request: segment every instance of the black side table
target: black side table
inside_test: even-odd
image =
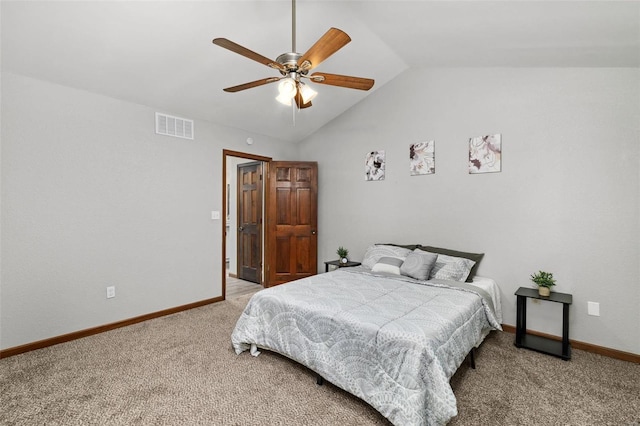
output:
[[[349,261],[347,263],[343,263],[338,260],[334,260],[332,261],[328,261],[324,262],[325,264],[325,272],[329,272],[329,266],[335,266],[339,268],[342,267],[352,267],[361,265],[361,262]]]
[[[515,346],[519,348],[525,348],[562,358],[564,360],[569,360],[571,357],[571,348],[569,342],[569,305],[572,304],[572,295],[563,293],[551,292],[550,296],[540,296],[538,290],[530,288],[521,287],[514,293],[517,297],[517,318]],[[563,311],[562,342],[544,337],[528,334],[526,332],[526,308],[527,298],[549,301],[563,304]]]

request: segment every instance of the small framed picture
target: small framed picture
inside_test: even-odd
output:
[[[372,151],[367,153],[365,163],[365,181],[377,181],[384,180],[385,176],[385,150],[380,150],[378,151]]]
[[[411,176],[430,174],[435,174],[435,141],[431,141],[421,142],[410,145],[409,149],[410,171]]]
[[[501,134],[494,134],[469,139],[469,173],[472,174],[499,172],[501,171]]]

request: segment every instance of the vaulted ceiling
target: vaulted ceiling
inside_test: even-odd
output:
[[[372,78],[377,82],[370,92],[314,84],[318,95],[312,107],[298,112],[276,102],[277,84],[271,84],[236,93],[222,92],[225,87],[279,75],[276,71],[210,43],[214,37],[225,37],[271,59],[292,49],[291,1],[2,1],[0,5],[2,54],[2,70],[145,105],[162,112],[194,119],[201,119],[291,141],[303,139],[411,67],[640,67],[640,1],[583,1],[324,1],[298,0],[297,5],[297,50],[302,54],[332,26],[347,32],[353,41],[321,64],[316,71]]]

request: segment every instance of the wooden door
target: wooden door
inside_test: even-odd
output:
[[[237,166],[238,177],[237,212],[238,217],[237,242],[237,274],[240,279],[261,284],[262,272],[262,165],[260,162],[243,163]]]
[[[317,177],[318,170],[316,162],[286,162],[278,161],[270,163],[267,203],[268,228],[267,233],[267,273],[266,287],[272,286],[317,274]]]

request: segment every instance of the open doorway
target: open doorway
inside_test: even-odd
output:
[[[264,263],[264,230],[261,219],[259,224],[247,220],[255,217],[258,208],[260,219],[263,215],[265,179],[255,177],[259,175],[263,176],[268,170],[268,165],[272,158],[223,149],[223,209],[225,216],[223,223],[223,237],[222,258],[223,264],[222,291],[224,299],[254,292],[261,288],[264,284],[264,275],[262,270]],[[248,208],[238,211],[238,206],[243,204],[243,196],[245,200],[253,200],[254,204],[246,203]],[[245,174],[246,178],[242,177],[242,170],[251,170],[253,166],[254,175]],[[243,214],[244,210],[251,211],[253,208],[254,214]],[[251,185],[243,184],[243,180],[247,181]],[[260,196],[260,200],[255,200],[256,196]]]

